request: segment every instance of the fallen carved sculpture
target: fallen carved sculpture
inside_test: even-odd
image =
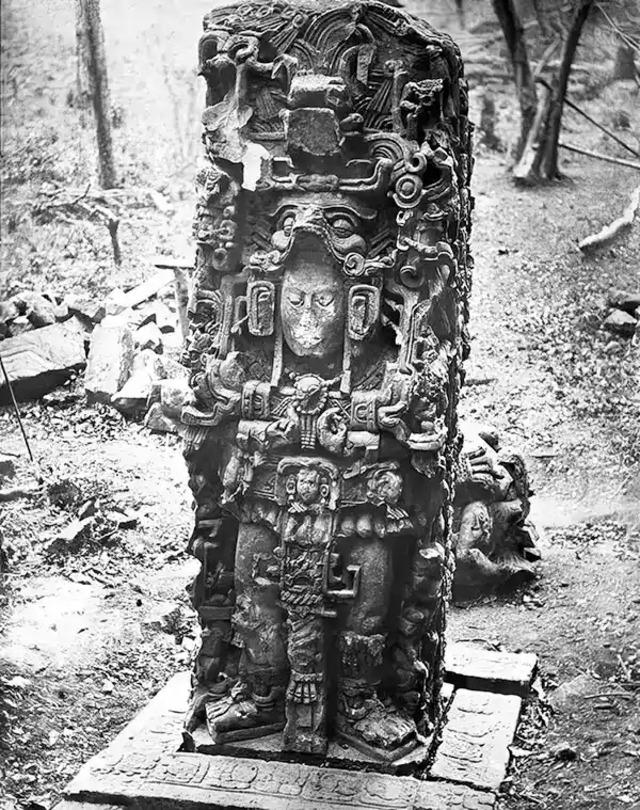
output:
[[[529,516],[531,491],[527,469],[523,458],[518,452],[500,447],[498,434],[493,430],[465,423],[460,429],[465,441],[457,465],[453,527],[456,565],[453,589],[453,599],[463,601],[500,588],[519,585],[535,576],[534,564],[541,556],[536,544],[538,533]]]
[[[185,450],[196,507],[190,551],[202,564],[190,592],[202,626],[202,643],[195,662],[186,738],[205,722],[214,745],[277,734],[281,750],[322,755],[333,737],[381,761],[394,761],[413,750],[439,720],[445,617],[452,579],[451,508],[459,445],[456,411],[468,341],[465,330],[471,266],[469,254],[471,152],[466,90],[459,51],[448,36],[384,3],[258,0],[211,12],[199,48],[201,73],[207,80],[207,106],[203,118],[207,164],[198,177],[199,200],[194,232],[198,245],[186,353],[194,404],[184,406]]]

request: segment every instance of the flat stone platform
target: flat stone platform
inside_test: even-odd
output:
[[[252,756],[229,756],[213,753],[187,752],[183,750],[182,726],[189,689],[189,673],[176,675],[106,749],[86,763],[65,791],[57,810],[119,810],[124,807],[145,810],[320,810],[376,810],[489,810],[495,806],[496,792],[507,770],[511,745],[522,703],[523,666],[528,665],[532,678],[536,663],[534,656],[510,657],[510,666],[499,667],[498,661],[492,661],[489,675],[467,681],[485,688],[455,688],[443,726],[432,747],[436,751],[430,769],[425,762],[416,776],[386,774],[382,763],[359,761],[357,771],[349,757],[331,757],[331,761],[302,763],[275,760],[272,753],[251,752]],[[456,658],[473,671],[473,648],[464,648]],[[496,680],[490,675],[495,665],[502,676]],[[457,645],[451,644],[448,658],[455,657]],[[506,680],[512,671],[520,686]]]

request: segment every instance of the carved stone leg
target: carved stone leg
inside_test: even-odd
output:
[[[236,642],[242,646],[238,682],[227,696],[207,705],[207,723],[214,742],[252,738],[272,733],[284,727],[284,695],[288,674],[288,666],[284,633],[284,613],[278,602],[279,591],[277,581],[278,564],[273,552],[278,542],[275,533],[267,527],[254,524],[240,523],[236,557],[235,576],[237,599],[233,623],[236,633]]]
[[[189,712],[185,722],[186,731],[191,732],[205,719],[206,706],[211,701],[217,701],[227,693],[236,681],[238,653],[230,644],[232,637],[231,617],[234,607],[234,575],[233,570],[236,544],[237,524],[234,519],[224,516],[217,501],[219,482],[212,460],[216,454],[216,443],[210,442],[200,443],[194,435],[186,436],[185,453],[190,475],[190,485],[195,499],[195,525],[188,549],[201,564],[201,568],[188,589],[192,604],[198,613],[202,630],[200,647],[197,652],[192,677],[192,691]]]
[[[436,721],[439,711],[438,698],[443,677],[442,664],[445,623],[444,605],[450,585],[452,574],[449,570],[443,538],[445,534],[445,514],[438,513],[422,539],[417,542],[410,565],[410,572],[405,588],[396,636],[391,649],[387,685],[390,691],[397,695],[397,701],[407,715],[415,720],[419,734],[428,734]]]
[[[349,564],[362,567],[359,593],[348,617],[345,631],[340,634],[338,644],[340,661],[337,694],[336,730],[339,735],[364,752],[386,760],[393,760],[409,752],[417,743],[415,724],[401,713],[390,699],[383,701],[377,692],[382,679],[386,637],[384,633],[386,617],[390,602],[392,577],[391,553],[388,542],[372,539],[355,542],[343,554]]]

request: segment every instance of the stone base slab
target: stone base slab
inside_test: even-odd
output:
[[[504,694],[513,694],[526,697],[537,668],[537,655],[522,653],[512,653],[483,649],[464,643],[447,643],[445,654],[446,679],[456,686],[462,688],[489,691]]]
[[[509,752],[522,701],[519,696],[497,694],[480,690],[456,689],[441,731],[441,739],[430,771],[424,763],[418,777],[384,773],[384,763],[362,762],[363,756],[322,762],[276,761],[255,751],[252,757],[188,752],[182,750],[182,727],[189,689],[189,674],[176,675],[106,749],[90,760],[67,787],[57,810],[117,810],[124,807],[142,810],[306,810],[489,810],[495,806],[495,792],[506,774]]]

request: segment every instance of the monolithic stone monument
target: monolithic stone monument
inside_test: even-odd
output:
[[[200,45],[200,69],[209,89],[203,120],[207,164],[199,176],[199,202],[195,226],[198,254],[190,309],[191,329],[186,352],[196,404],[182,411],[189,428],[185,451],[197,509],[190,549],[203,565],[191,591],[202,624],[202,644],[195,663],[187,733],[206,723],[213,747],[275,735],[281,751],[322,755],[334,737],[379,760],[394,761],[413,750],[438,721],[443,667],[443,637],[451,580],[451,493],[459,442],[456,422],[470,278],[469,238],[471,153],[466,90],[459,51],[448,36],[384,3],[256,0],[209,13]]]
[[[185,449],[195,501],[195,525],[189,549],[202,565],[190,591],[203,632],[189,687],[184,673],[176,675],[106,749],[87,763],[66,790],[59,810],[88,810],[92,807],[188,810],[490,810],[504,776],[520,709],[536,666],[536,658],[444,644],[445,615],[452,582],[452,504],[455,479],[461,480],[456,412],[467,343],[465,332],[469,287],[470,129],[461,60],[455,44],[425,23],[383,3],[256,0],[209,13],[200,45],[200,68],[209,89],[203,125],[207,164],[200,174],[195,234],[198,245],[186,352],[195,404],[184,407]],[[484,472],[475,456],[467,459],[472,478]]]

